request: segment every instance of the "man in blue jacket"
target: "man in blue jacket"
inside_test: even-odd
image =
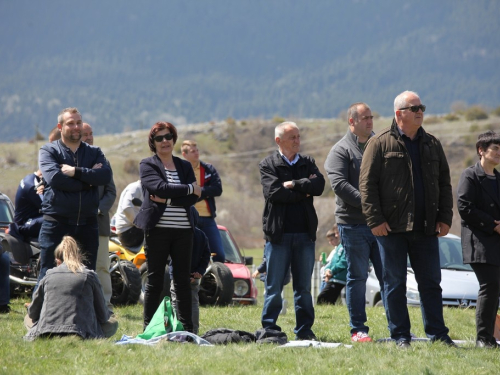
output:
[[[47,270],[54,267],[54,250],[66,234],[75,238],[80,245],[85,256],[85,263],[89,269],[95,270],[99,242],[97,216],[99,204],[99,196],[98,187],[109,183],[111,179],[111,168],[100,148],[91,146],[81,141],[83,124],[82,117],[76,108],[66,108],[59,113],[57,126],[61,134],[61,140],[43,145],[39,153],[39,164],[43,177],[47,183],[42,204],[43,222],[39,237],[41,253],[41,269],[39,277],[39,281],[44,277]]]
[[[213,258],[213,262],[225,262],[225,254],[220,234],[217,225],[215,221],[216,213],[215,197],[221,196],[222,192],[222,185],[221,180],[217,171],[213,165],[200,161],[198,148],[196,142],[189,140],[185,140],[182,144],[181,149],[183,157],[190,162],[193,168],[198,184],[201,188],[201,194],[195,207],[199,213],[198,228],[204,232],[208,239],[211,251],[216,254]]]

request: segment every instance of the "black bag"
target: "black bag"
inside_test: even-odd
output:
[[[209,330],[201,337],[211,343],[211,344],[220,345],[220,344],[225,345],[229,343],[233,343],[246,342],[246,343],[255,342],[255,336],[251,333],[244,331],[227,329],[225,328],[219,328],[217,329]]]
[[[277,330],[261,328],[255,332],[256,342],[262,344],[268,343],[282,345],[286,344],[288,341],[286,333]]]

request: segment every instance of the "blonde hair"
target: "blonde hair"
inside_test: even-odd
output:
[[[77,243],[75,239],[70,236],[64,236],[61,243],[57,247],[54,254],[55,258],[65,263],[69,270],[73,272],[73,273],[82,272],[84,268],[83,257],[81,253]]]
[[[188,153],[191,147],[197,147],[197,143],[195,141],[189,140],[184,140],[181,146],[181,151],[184,153]]]

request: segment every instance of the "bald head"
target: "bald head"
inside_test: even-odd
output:
[[[82,130],[82,136],[81,140],[84,142],[85,142],[90,145],[93,145],[93,131],[91,125],[87,123],[83,123]]]

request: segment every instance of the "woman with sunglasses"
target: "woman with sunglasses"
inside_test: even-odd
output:
[[[143,201],[140,211],[133,224],[145,231],[145,250],[148,267],[148,279],[145,289],[144,312],[144,330],[148,325],[161,302],[160,297],[163,289],[165,269],[169,256],[172,261],[174,286],[176,291],[179,320],[183,325],[186,331],[192,331],[191,289],[190,284],[191,250],[193,242],[194,220],[190,207],[195,204],[201,193],[201,188],[197,185],[195,176],[190,163],[177,157],[173,156],[173,149],[178,137],[176,127],[168,122],[158,122],[151,128],[148,141],[150,150],[155,154],[140,161],[140,177],[143,193]]]
[[[465,169],[460,178],[458,188],[458,210],[461,217],[461,237],[464,263],[470,264],[479,282],[479,290],[476,308],[476,346],[484,348],[500,348],[493,334],[499,305],[500,283],[500,173],[494,168],[500,164],[500,134],[489,131],[479,135],[476,145],[476,151],[480,159],[476,164]]]

